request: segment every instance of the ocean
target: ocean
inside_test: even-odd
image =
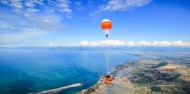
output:
[[[3,47],[5,48],[0,48],[0,94],[25,94],[33,92],[38,92],[65,86],[72,84],[78,83],[82,83],[82,86],[63,90],[58,94],[73,94],[89,87],[96,83],[99,79],[99,76],[106,74],[106,50],[103,48],[84,48],[86,47],[78,48],[73,48],[65,47],[61,48],[51,47],[21,47],[9,48]],[[109,49],[109,71],[113,70],[116,65],[123,63],[128,60],[133,60],[138,58],[131,55],[122,54],[124,50],[114,49]]]

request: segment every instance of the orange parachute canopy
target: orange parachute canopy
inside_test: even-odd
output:
[[[112,27],[112,22],[108,19],[103,19],[101,23],[101,27],[105,32],[107,38],[109,33],[109,32]]]
[[[108,31],[112,28],[112,24],[110,20],[108,19],[103,19],[101,23],[101,27],[104,31]]]

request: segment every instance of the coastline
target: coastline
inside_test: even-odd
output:
[[[129,60],[125,62],[116,66],[115,66],[114,70],[110,72],[110,75],[114,76],[115,79],[113,81],[113,85],[111,86],[107,86],[102,82],[99,80],[97,83],[90,87],[81,91],[82,92],[76,93],[79,94],[110,94],[111,91],[111,93],[118,92],[119,90],[120,94],[128,94],[134,92],[134,89],[132,84],[129,79],[129,78],[131,75],[131,67],[130,69],[127,65],[127,63],[136,61],[134,60]]]
[[[161,53],[147,54],[146,52],[144,53],[134,53],[132,54],[137,54],[140,58],[136,60],[129,60],[123,63],[116,66],[115,67],[113,71],[111,71],[111,75],[113,75],[115,79],[112,86],[107,86],[99,80],[97,83],[90,87],[78,93],[79,94],[118,94],[119,91],[119,94],[137,94],[141,93],[146,94],[155,93],[164,94],[162,93],[173,94],[189,94],[190,90],[190,66],[189,62],[190,58],[186,58],[188,54],[179,54],[181,55],[169,53],[165,54]]]

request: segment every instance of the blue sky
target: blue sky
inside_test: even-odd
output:
[[[0,45],[20,45],[43,46],[77,46],[81,45],[86,46],[100,45],[105,43],[105,36],[103,31],[100,27],[100,23],[104,18],[108,18],[112,21],[113,27],[110,32],[109,39],[109,44],[116,45],[126,45],[133,46],[137,45],[146,46],[190,46],[190,1],[188,0],[9,0],[0,0]]]

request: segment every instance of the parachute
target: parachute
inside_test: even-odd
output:
[[[110,30],[112,27],[112,22],[108,19],[103,19],[101,23],[101,27],[104,31],[106,36],[106,40],[108,39],[108,37]],[[113,77],[112,77],[108,74],[104,77],[103,75],[101,78],[100,78],[103,83],[107,85],[112,85],[112,83]],[[108,65],[109,67],[108,58],[108,47],[107,40],[106,42],[106,50],[107,48],[106,52],[106,56],[107,56],[106,61],[107,63],[106,62],[107,72],[108,72]]]
[[[104,31],[106,36],[106,41],[107,55],[107,66],[106,64],[107,68],[107,73],[108,71],[108,45],[107,41],[110,30],[112,27],[112,22],[108,19],[103,19],[101,23],[101,27]]]
[[[106,37],[108,37],[110,29],[112,28],[112,22],[108,19],[103,19],[101,23],[101,28],[105,31]]]

